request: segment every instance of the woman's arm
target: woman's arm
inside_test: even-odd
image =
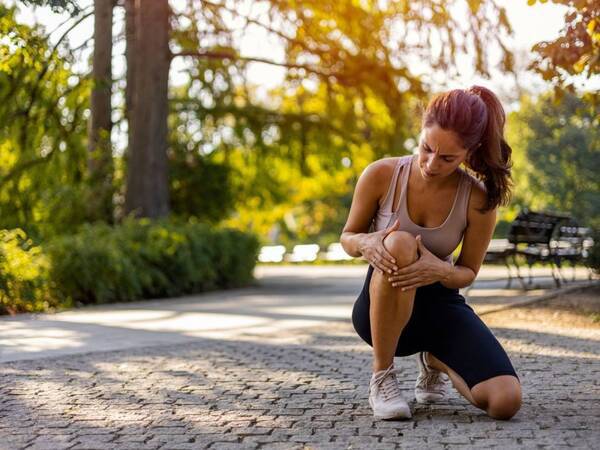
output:
[[[441,284],[449,288],[460,288],[468,286],[473,283],[483,262],[488,247],[495,228],[497,216],[497,207],[484,213],[480,213],[477,209],[483,206],[486,199],[486,194],[485,189],[482,184],[477,183],[473,183],[467,216],[467,227],[464,233],[461,251],[459,257],[454,265],[449,268],[447,276],[440,281]]]
[[[352,202],[347,220],[340,237],[340,243],[347,254],[354,257],[358,257],[362,255],[362,243],[367,234],[372,219],[377,209],[379,199],[385,186],[385,182],[390,180],[391,174],[390,166],[385,160],[378,160],[369,164],[364,170],[358,180],[353,195]]]

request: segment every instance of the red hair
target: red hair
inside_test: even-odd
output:
[[[485,212],[501,205],[506,205],[510,202],[511,194],[511,158],[512,150],[504,138],[505,112],[497,96],[490,90],[481,86],[473,86],[465,90],[461,89],[451,90],[437,95],[430,101],[422,117],[422,127],[429,127],[435,124],[446,130],[452,130],[458,135],[468,152],[465,165],[475,173],[479,179],[483,181],[487,192],[487,202],[481,211]]]

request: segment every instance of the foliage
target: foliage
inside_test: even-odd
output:
[[[405,142],[418,132],[418,117],[426,99],[431,77],[411,73],[411,57],[418,54],[429,59],[434,70],[457,73],[455,58],[461,52],[474,54],[476,71],[487,74],[486,39],[500,40],[510,29],[504,9],[491,2],[442,2],[425,0],[412,2],[291,2],[269,1],[270,9],[265,15],[247,13],[244,8],[232,9],[227,2],[190,0],[183,9],[175,11],[172,27],[174,58],[186,56],[188,82],[174,89],[171,98],[171,142],[184,142],[192,162],[201,154],[231,170],[231,188],[235,196],[234,214],[223,223],[242,229],[248,229],[282,243],[317,239],[322,242],[337,240],[350,204],[353,188],[362,170],[374,159],[406,153]],[[237,22],[258,27],[285,45],[284,60],[243,57],[236,46],[235,27],[228,27],[222,20],[230,14]],[[286,71],[282,85],[267,92],[248,83],[246,74],[252,61],[279,66]],[[458,5],[466,6],[471,20],[467,27],[449,11]],[[442,52],[434,56],[420,45],[431,40],[442,41]],[[500,63],[504,70],[512,71],[512,61],[508,50]]]
[[[81,10],[76,0],[20,0],[23,4],[28,5],[45,6],[49,6],[53,12],[57,13],[65,11],[73,15],[78,14]]]
[[[598,195],[600,187],[596,169],[600,166],[600,133],[598,127],[593,126],[593,120],[599,113],[598,109],[574,95],[567,94],[558,105],[554,102],[551,93],[547,93],[536,100],[526,96],[522,99],[520,110],[509,115],[508,128],[509,142],[513,142],[515,191],[513,207],[527,207],[533,210],[553,210],[571,213],[582,225],[600,228],[600,199]]]
[[[183,119],[187,114],[172,114],[169,118],[169,127],[170,131],[168,156],[171,210],[174,214],[180,217],[194,217],[201,221],[212,223],[217,223],[232,213],[236,200],[241,194],[233,190],[231,167],[225,164],[213,161],[211,154],[204,155],[199,143],[195,140],[193,134],[197,131],[190,123]]]
[[[70,69],[72,62],[57,46],[51,47],[46,36],[41,29],[16,23],[15,10],[0,5],[0,35],[4,36],[0,43],[0,228],[21,228],[34,237],[72,230],[86,219],[86,199],[88,190],[85,183],[86,155],[85,139],[86,129],[85,109],[88,104],[89,90],[88,81],[74,75]]]
[[[34,246],[21,230],[3,231],[0,235],[0,304],[4,312],[42,311],[50,307],[67,307],[85,304],[136,300],[144,298],[167,297],[196,293],[217,288],[226,288],[246,285],[253,280],[253,269],[258,255],[258,241],[255,236],[226,228],[215,229],[202,222],[170,220],[155,221],[127,219],[121,226],[113,227],[103,223],[86,224],[77,234],[58,236],[42,246]]]
[[[596,0],[552,0],[553,3],[565,5],[568,9],[565,15],[565,25],[558,38],[553,41],[543,41],[535,44],[532,49],[541,57],[534,59],[529,68],[537,71],[545,80],[552,81],[557,87],[556,93],[561,95],[561,87],[574,94],[574,87],[569,78],[574,75],[582,75],[589,78],[600,73],[600,3]],[[598,92],[587,94],[593,102],[598,102]],[[535,4],[536,0],[527,0],[530,5]],[[538,0],[544,3],[548,0]]]
[[[47,257],[39,246],[35,246],[22,230],[16,229],[14,230],[0,230],[0,314],[39,311],[55,305],[57,303],[51,297],[48,282],[48,272],[49,266]]]
[[[255,238],[235,230],[213,229],[202,223],[190,223],[128,219],[120,226],[112,228],[105,224],[87,225],[76,236],[65,236],[54,241],[47,249],[52,262],[51,276],[60,288],[62,298],[69,298],[79,304],[134,300],[143,298],[168,297],[214,289],[242,285],[252,280],[252,271],[257,256],[258,244]]]

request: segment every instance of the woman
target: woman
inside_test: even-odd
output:
[[[448,376],[456,389],[470,402],[493,418],[509,419],[520,409],[521,391],[519,379],[504,349],[459,293],[459,288],[469,286],[476,278],[495,227],[497,206],[508,204],[510,194],[511,149],[503,137],[505,114],[501,104],[493,92],[479,85],[466,90],[458,89],[440,94],[432,99],[423,115],[418,155],[386,158],[371,163],[361,175],[357,183],[348,219],[340,239],[345,252],[353,256],[362,256],[370,263],[363,289],[355,303],[352,314],[353,325],[360,337],[373,347],[373,372],[369,388],[369,402],[377,419],[411,418],[409,406],[400,394],[393,357],[417,354],[420,372],[415,389],[416,402],[429,403],[443,400]],[[459,258],[453,264],[452,253],[463,240]],[[477,175],[477,179],[459,167],[462,163]]]

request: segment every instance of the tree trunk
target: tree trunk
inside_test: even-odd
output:
[[[133,115],[134,108],[133,97],[135,90],[135,70],[136,66],[135,61],[136,52],[135,43],[135,8],[136,0],[125,0],[124,4],[125,14],[126,38],[126,48],[125,52],[127,73],[126,74],[125,111],[128,127],[128,144],[127,149],[132,148],[132,131],[134,128],[133,122],[134,114]],[[128,157],[125,153],[124,158]]]
[[[167,151],[168,77],[170,64],[169,41],[169,9],[168,0],[154,0],[150,1],[136,0],[135,9],[135,46],[134,83],[135,89],[132,94],[133,108],[132,114],[131,145],[128,154],[127,180],[125,204],[125,214],[133,213],[136,217],[146,217],[155,218],[168,215],[169,209]]]
[[[93,82],[91,97],[91,112],[88,129],[88,165],[89,175],[92,191],[88,204],[88,214],[90,220],[102,220],[109,223],[113,223],[113,173],[114,167],[112,155],[111,134],[112,123],[111,118],[111,100],[112,72],[111,64],[112,50],[112,20],[113,0],[94,0],[94,46],[92,76]]]

